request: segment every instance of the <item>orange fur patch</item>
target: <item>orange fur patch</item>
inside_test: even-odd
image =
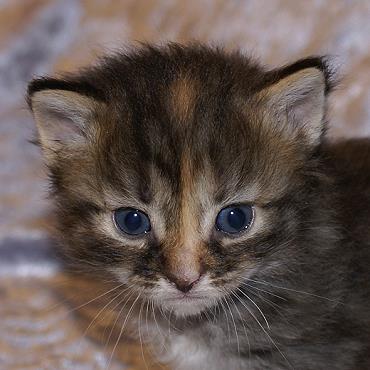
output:
[[[175,80],[170,87],[170,106],[172,112],[179,122],[185,122],[193,116],[196,100],[198,90],[196,85],[196,81],[187,76],[181,77]]]
[[[167,251],[167,266],[169,274],[178,279],[186,281],[193,281],[197,279],[200,273],[201,267],[201,258],[202,244],[197,235],[199,234],[196,213],[196,200],[194,197],[195,188],[194,190],[193,173],[189,157],[190,156],[184,155],[181,166],[181,197],[179,222],[174,231],[175,233],[172,239],[171,247]]]

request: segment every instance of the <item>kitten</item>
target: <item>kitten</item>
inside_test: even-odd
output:
[[[49,170],[57,207],[58,235],[67,264],[96,278],[116,281],[114,293],[126,298],[127,308],[117,307],[116,312],[128,311],[128,322],[136,324],[146,309],[148,324],[141,335],[155,346],[159,358],[176,369],[234,369],[361,370],[370,369],[370,273],[370,142],[364,139],[329,145],[325,139],[327,98],[333,87],[331,73],[325,58],[311,57],[281,68],[268,70],[242,54],[194,44],[187,46],[171,44],[162,47],[144,46],[137,50],[106,57],[95,66],[61,78],[42,78],[33,80],[28,87],[28,101],[37,124],[39,139]]]

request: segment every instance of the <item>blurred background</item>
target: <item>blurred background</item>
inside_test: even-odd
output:
[[[286,63],[310,54],[328,54],[332,56],[334,65],[340,68],[342,82],[331,98],[329,134],[330,138],[370,136],[370,1],[332,0],[292,1],[286,0],[172,0],[106,0],[0,0],[0,318],[0,369],[103,369],[107,367],[110,355],[78,329],[65,304],[61,303],[56,290],[62,274],[51,256],[53,246],[47,240],[49,202],[46,197],[47,187],[46,177],[39,150],[27,141],[33,137],[34,127],[24,99],[27,82],[34,76],[72,70],[91,62],[104,52],[140,41],[160,42],[198,40],[231,48],[239,48],[259,58],[262,63],[273,66]],[[131,355],[122,355],[129,369],[146,369],[133,350]],[[109,368],[123,368],[113,361]]]

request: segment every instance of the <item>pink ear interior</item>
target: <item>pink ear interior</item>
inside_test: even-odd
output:
[[[325,81],[322,72],[314,68],[309,68],[297,72],[286,77],[270,87],[266,88],[262,93],[266,100],[269,110],[274,113],[277,118],[280,118],[279,122],[285,122],[284,127],[290,135],[300,132],[304,134],[309,144],[318,144],[321,136],[325,111]]]
[[[32,109],[38,128],[41,145],[46,149],[60,148],[64,145],[83,143],[86,137],[86,133],[92,123],[92,119],[97,108],[97,103],[91,98],[72,91],[56,90],[43,90],[32,95],[31,99]]]
[[[67,144],[67,143],[76,141],[81,140],[84,136],[81,125],[77,122],[71,118],[65,115],[65,113],[56,111],[57,110],[46,109],[44,112],[44,119],[42,123],[42,127],[40,129],[40,135],[44,137],[47,141],[54,141],[63,143]]]

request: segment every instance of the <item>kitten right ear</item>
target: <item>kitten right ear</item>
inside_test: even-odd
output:
[[[94,99],[79,93],[67,90],[62,90],[47,89],[31,93],[28,97],[29,104],[34,116],[39,135],[39,141],[47,157],[66,148],[75,148],[86,143],[87,139],[91,133],[91,121],[94,120],[97,110],[101,104]]]
[[[276,77],[275,81],[258,93],[258,97],[267,106],[268,110],[273,116],[275,124],[277,124],[287,132],[290,137],[296,137],[300,134],[304,137],[307,143],[314,146],[319,144],[324,130],[327,96],[332,86],[331,73],[322,58],[309,58],[299,61],[275,73]]]

